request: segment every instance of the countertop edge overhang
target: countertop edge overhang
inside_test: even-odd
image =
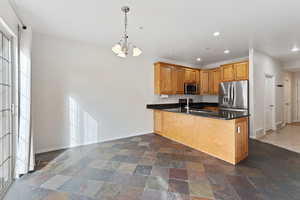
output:
[[[148,104],[146,107],[147,109],[158,110],[175,113],[182,114],[197,116],[223,120],[231,120],[248,117],[251,115],[247,112],[235,111],[224,111],[224,110],[217,112],[198,113],[196,112],[187,112],[184,108],[183,110],[179,109],[180,105],[178,103],[175,103],[171,104]],[[191,108],[198,109],[205,106],[218,106],[218,103],[208,103],[204,102],[202,103],[194,103],[190,104]],[[178,108],[178,110],[175,109]]]

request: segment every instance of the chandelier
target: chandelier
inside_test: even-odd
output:
[[[122,12],[124,12],[125,18],[124,22],[125,26],[124,34],[119,42],[112,47],[112,51],[118,56],[122,58],[126,58],[128,56],[129,52],[131,52],[133,56],[137,56],[141,55],[142,51],[134,45],[128,41],[127,26],[127,15],[130,10],[131,9],[127,6],[125,6],[121,8]]]

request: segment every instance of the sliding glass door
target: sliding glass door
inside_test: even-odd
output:
[[[13,142],[12,137],[12,112],[11,108],[12,92],[12,87],[11,80],[12,76],[11,65],[11,42],[10,38],[6,36],[3,32],[0,31],[0,85],[1,89],[0,94],[0,104],[1,108],[0,119],[0,199],[1,196],[12,182],[13,168],[13,155],[12,157],[13,150],[12,146]]]

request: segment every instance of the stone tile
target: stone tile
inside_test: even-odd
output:
[[[96,195],[96,199],[117,199],[120,194],[122,189],[122,185],[110,183],[104,183],[101,188]]]
[[[116,161],[108,161],[104,167],[102,168],[106,170],[114,171],[118,169],[120,167],[121,163]]]
[[[187,161],[186,164],[186,166],[187,170],[198,171],[202,172],[206,170],[205,169],[202,163],[196,162]]]
[[[43,199],[53,191],[51,191],[46,189],[34,187],[32,186],[20,183],[21,184],[13,184],[11,187],[8,191],[4,198],[4,200],[26,200],[24,199],[33,200],[41,200]]]
[[[151,166],[155,164],[156,160],[156,158],[149,158],[143,157],[139,160],[138,164],[141,165],[151,165]]]
[[[135,171],[137,164],[125,163],[121,163],[118,169],[119,172],[124,173],[133,174],[134,170]]]
[[[129,186],[136,187],[140,187],[144,188],[146,184],[147,178],[148,178],[147,176],[133,175],[132,175],[129,180]]]
[[[253,186],[248,180],[246,177],[236,176],[226,176],[226,178],[228,181],[233,187],[241,199],[247,199],[258,200],[263,199],[261,195]]]
[[[140,200],[143,194],[144,190],[144,188],[132,187],[126,186],[122,186],[121,192],[119,196],[118,195],[117,200]]]
[[[61,186],[67,181],[72,178],[69,176],[57,175],[51,178],[40,186],[42,188],[50,189],[51,190],[55,190],[59,188]]]
[[[169,183],[167,179],[164,179],[160,177],[154,177],[150,176],[152,177],[148,177],[146,184],[146,188],[154,190],[168,191],[168,187]]]
[[[145,189],[145,190],[142,196],[142,200],[166,200],[167,198],[167,192],[154,190],[149,189]]]
[[[189,199],[192,200],[211,200],[213,199],[199,197],[193,197],[193,196]]]
[[[66,192],[53,192],[51,193],[42,200],[93,200],[92,198],[85,196],[75,194],[71,194]]]
[[[123,173],[116,172],[113,176],[112,180],[110,181],[115,184],[128,185],[130,184],[130,179],[132,176],[131,174]]]
[[[169,168],[163,168],[154,166],[152,169],[151,174],[151,176],[155,176],[160,177],[164,179],[169,179]]]
[[[39,186],[47,181],[55,175],[55,174],[47,172],[33,172],[35,173],[25,175],[21,181],[27,184],[32,186],[39,187]]]
[[[91,197],[91,198],[95,197],[95,196],[102,186],[103,184],[103,182],[91,180],[82,179],[78,178],[72,178],[64,184],[57,190],[66,192],[70,193],[73,193],[85,196]]]
[[[178,180],[171,180],[173,179],[169,180],[169,187],[168,191],[171,192],[176,193],[180,193],[189,195],[189,186],[187,182]]]
[[[88,167],[93,168],[99,169],[103,169],[106,165],[108,161],[106,160],[97,160],[93,161],[90,163]]]
[[[210,183],[206,182],[190,182],[189,185],[189,192],[191,196],[205,198],[212,199],[214,198],[213,191],[211,187]]]
[[[144,165],[137,165],[136,170],[135,168],[134,174],[138,175],[142,175],[147,176],[151,174],[152,166]]]
[[[138,163],[138,162],[140,158],[132,156],[122,155],[116,155],[110,160],[115,161],[121,162],[132,163]]]
[[[172,179],[187,180],[188,178],[187,170],[183,169],[180,169],[172,168],[170,169],[169,170],[169,178]]]
[[[91,180],[106,181],[111,181],[113,177],[114,173],[114,171],[108,170],[101,170],[93,168],[87,168],[79,172],[76,176],[85,179]]]
[[[38,155],[37,161],[41,164],[34,173],[23,176],[14,183],[8,192],[4,200],[21,200],[25,199],[42,200],[60,199],[83,200],[96,200],[103,183],[118,186],[103,189],[101,200],[133,200],[142,199],[193,200],[205,199],[228,200],[256,199],[271,200],[297,200],[300,192],[300,154],[249,139],[249,158],[234,166],[208,155],[162,137],[152,134],[142,136],[134,137],[139,139],[128,138],[76,148],[72,148],[61,152],[47,153]],[[175,179],[178,174],[172,175],[174,179],[169,179],[171,167],[175,171],[179,171],[176,169],[187,170],[188,180]],[[146,172],[141,175],[133,174],[138,165],[152,166],[151,174]],[[73,177],[64,182],[64,178],[57,177]],[[119,194],[114,196],[108,194]]]
[[[167,200],[190,200],[190,196],[188,195],[177,193],[167,192]]]

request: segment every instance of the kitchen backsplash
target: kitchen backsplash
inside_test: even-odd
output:
[[[192,98],[194,102],[200,102],[202,101],[202,97],[198,95],[154,95],[154,99],[152,103],[178,103],[179,99],[182,98]]]

